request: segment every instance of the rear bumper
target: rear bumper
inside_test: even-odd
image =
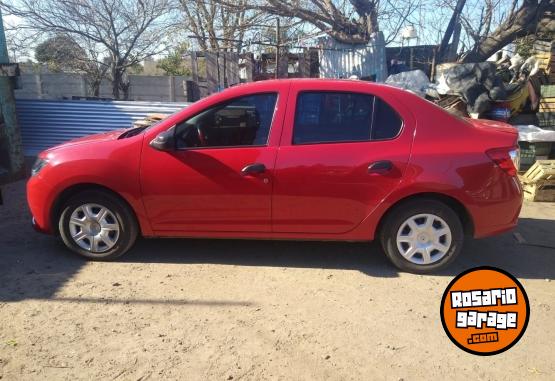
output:
[[[513,223],[497,226],[493,226],[488,229],[484,229],[478,232],[475,232],[474,237],[475,238],[479,239],[480,238],[485,238],[505,233],[513,230],[516,228],[518,220],[517,220]]]
[[[518,225],[518,218],[522,207],[523,199],[523,195],[521,186],[517,178],[511,177],[505,175],[491,185],[480,200],[475,200],[470,210],[474,224],[474,238],[483,238],[504,233],[513,229]]]

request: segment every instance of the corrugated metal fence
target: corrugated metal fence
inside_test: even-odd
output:
[[[338,42],[332,38],[327,37],[320,39],[321,48],[319,53],[320,65],[320,76],[326,78],[347,78],[353,75],[359,76],[359,78],[375,76],[375,80],[379,82],[384,82],[387,77],[387,68],[384,36],[380,33],[370,39],[368,45],[347,44]]]
[[[131,127],[134,121],[145,118],[147,114],[154,113],[171,114],[185,107],[187,103],[167,103],[127,101],[76,101],[64,100],[56,101],[34,100],[25,100],[17,99],[16,104],[16,109],[18,120],[21,130],[24,151],[25,155],[32,156],[43,150],[68,140],[91,134],[104,132],[116,129]]]

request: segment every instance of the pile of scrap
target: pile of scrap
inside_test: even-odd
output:
[[[538,73],[536,64],[529,68],[530,60],[522,62],[488,62],[465,64],[446,64],[438,65],[435,88],[438,95],[430,99],[440,105],[445,104],[445,98],[458,97],[466,106],[466,116],[474,118],[484,118],[503,121],[508,121],[531,107],[537,108],[539,87],[544,81],[542,75]],[[456,110],[460,112],[460,105]],[[536,102],[530,102],[532,98]]]
[[[169,114],[153,113],[151,114],[147,114],[147,117],[144,119],[138,120],[133,123],[133,126],[137,128],[142,127],[147,127],[160,121],[164,119],[169,116]]]
[[[524,198],[530,201],[540,201],[551,202],[555,201],[555,160],[540,160],[535,163],[520,179],[523,186]]]
[[[386,80],[385,83],[394,86],[402,88],[413,92],[417,94],[422,97],[426,96],[430,88],[430,81],[425,73],[421,70],[412,70],[390,75]]]
[[[409,90],[436,103],[450,111],[465,117],[494,119],[506,122],[526,110],[530,111],[538,108],[540,86],[547,83],[543,72],[539,72],[537,62],[533,60],[520,60],[510,61],[471,63],[465,64],[451,63],[441,64],[436,67],[436,73],[435,82],[430,82],[425,73],[419,70],[404,72],[392,75],[387,78],[386,83]]]
[[[435,66],[435,77],[430,81],[424,72],[417,70],[398,73],[388,77],[386,83],[409,90],[435,103],[457,116],[497,120],[514,125],[519,131],[520,156],[517,161],[518,171],[523,172],[535,166],[536,161],[555,159],[555,41],[537,41],[533,44],[532,54],[528,57],[522,57],[518,53],[511,55],[508,49],[499,52],[485,62],[464,64],[456,63],[446,63]],[[547,189],[548,183],[532,183],[527,179],[527,188],[536,190],[534,194],[543,194],[540,190]]]

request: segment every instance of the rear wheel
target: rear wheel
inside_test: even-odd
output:
[[[386,255],[396,267],[402,270],[415,273],[426,273],[436,271],[449,265],[461,251],[464,238],[464,233],[460,219],[450,207],[439,201],[427,199],[410,200],[398,206],[386,217],[380,233],[380,240]]]
[[[63,205],[59,221],[59,230],[61,238],[67,247],[78,254],[87,258],[97,260],[109,260],[117,258],[129,250],[134,243],[138,234],[138,227],[134,215],[128,206],[117,197],[107,192],[99,191],[84,191],[74,196]]]

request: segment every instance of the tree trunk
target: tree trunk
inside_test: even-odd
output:
[[[458,22],[463,9],[466,2],[466,0],[458,0],[449,23],[445,32],[438,51],[438,58],[439,62],[443,62],[446,58],[447,54],[447,49],[449,41],[453,33]]]
[[[451,44],[448,49],[445,56],[448,63],[449,62],[456,61],[457,57],[457,53],[460,40],[460,36],[462,31],[462,26],[460,22],[459,21],[456,25],[454,30]]]
[[[99,97],[100,95],[100,89],[101,81],[99,80],[93,80],[90,86],[90,89],[93,97]]]
[[[120,90],[121,74],[117,67],[113,67],[112,70],[112,76],[111,80],[112,88],[112,95],[117,101],[120,97]]]
[[[100,82],[96,79],[89,76],[86,76],[86,95],[88,96],[99,97],[100,87]]]
[[[516,39],[527,35],[536,33],[540,30],[552,31],[555,23],[551,15],[555,12],[555,0],[525,0],[520,8],[514,13],[491,34],[485,38],[470,52],[461,61],[465,63],[482,62],[507,45]]]
[[[124,72],[122,72],[120,76],[120,89],[123,94],[122,100],[129,100],[130,82],[128,75]]]

